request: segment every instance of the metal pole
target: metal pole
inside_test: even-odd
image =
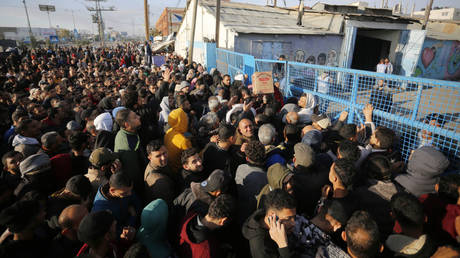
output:
[[[52,28],[50,17],[49,10],[47,7],[47,11],[49,23],[49,27]]]
[[[298,13],[297,21],[297,25],[300,26],[302,25],[302,21],[304,12],[304,0],[300,0],[299,2]]]
[[[145,38],[147,42],[149,39],[149,27],[148,10],[148,0],[144,0],[144,7],[145,29]]]
[[[71,13],[72,12],[73,21],[74,29],[75,31],[76,28],[74,15],[74,11],[72,9]]]
[[[197,12],[198,0],[193,0],[193,6],[194,4],[193,10],[192,21],[192,25],[190,41],[189,51],[188,55],[189,59],[189,64],[191,64],[193,60],[193,54],[194,42],[195,34],[196,20]]]
[[[215,34],[216,48],[220,47],[219,46],[219,42],[220,24],[220,16],[221,4],[221,0],[216,0],[216,27]]]
[[[430,14],[433,3],[433,0],[430,0],[426,9],[425,10],[425,15],[424,22],[422,28],[424,30],[426,29]]]
[[[103,48],[105,43],[104,32],[104,26],[103,22],[102,13],[99,1],[101,0],[98,0],[96,1],[97,5],[97,9],[99,13],[99,35],[101,40],[101,44]]]
[[[23,2],[24,6],[27,19],[28,26],[29,30],[29,37],[31,42],[31,46],[34,47],[34,44],[32,31],[29,18],[28,12],[25,0],[23,0]]]

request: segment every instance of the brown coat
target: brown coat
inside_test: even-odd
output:
[[[146,168],[144,175],[145,191],[145,195],[147,203],[148,203],[156,199],[162,199],[168,203],[168,205],[171,205],[175,197],[175,186],[173,181],[170,177],[169,167],[158,168],[154,167],[149,163]]]

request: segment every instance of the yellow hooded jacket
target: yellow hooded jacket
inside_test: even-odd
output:
[[[186,113],[180,108],[174,110],[169,114],[168,118],[168,122],[170,129],[166,133],[164,137],[164,143],[168,151],[168,162],[169,166],[173,172],[178,172],[182,166],[180,160],[182,151],[192,147],[190,140],[185,137],[184,134],[188,129],[188,118]]]

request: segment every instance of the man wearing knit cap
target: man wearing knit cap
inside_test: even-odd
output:
[[[176,84],[175,88],[174,90],[177,95],[186,95],[188,93],[190,85],[191,84],[186,81],[182,81],[180,84]]]
[[[117,172],[122,169],[121,163],[118,159],[118,155],[107,148],[102,147],[94,150],[89,157],[90,167],[88,168],[88,172],[85,176],[89,179],[93,187],[93,192],[96,192],[99,187],[100,186],[108,182],[110,175]]]
[[[294,192],[296,196],[309,196],[309,198],[299,198],[299,207],[301,212],[305,212],[312,216],[317,202],[321,196],[321,187],[329,182],[327,168],[322,169],[315,165],[315,153],[311,147],[303,143],[297,143],[294,147],[294,159],[293,157],[294,166],[293,170],[294,176]]]
[[[315,129],[322,131],[326,129],[331,126],[331,121],[329,117],[327,115],[323,114],[318,115],[314,114],[313,114],[311,118],[312,118],[312,124]]]
[[[51,163],[49,158],[46,154],[43,153],[39,154],[35,154],[28,157],[20,163],[19,167],[22,178],[21,182],[19,184],[16,188],[14,192],[18,199],[22,197],[26,193],[33,190],[37,191],[46,195],[50,194],[56,190],[56,185],[55,178],[51,171]]]

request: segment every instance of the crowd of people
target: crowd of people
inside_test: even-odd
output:
[[[287,257],[460,257],[458,246],[460,231],[460,175],[446,172],[451,162],[432,144],[424,144],[413,150],[407,164],[401,160],[397,134],[392,129],[377,125],[373,119],[374,106],[368,103],[363,110],[365,125],[347,124],[348,113],[344,110],[336,121],[319,112],[317,99],[309,93],[286,99],[275,82],[274,94],[254,95],[247,76],[239,75],[234,78],[215,69],[208,69],[172,53],[164,53],[165,63],[157,67],[144,59],[144,50],[133,42],[111,47],[65,47],[50,49],[16,49],[0,61],[1,148],[3,169],[0,178],[0,257],[16,258],[41,257],[251,257],[256,258]]]

